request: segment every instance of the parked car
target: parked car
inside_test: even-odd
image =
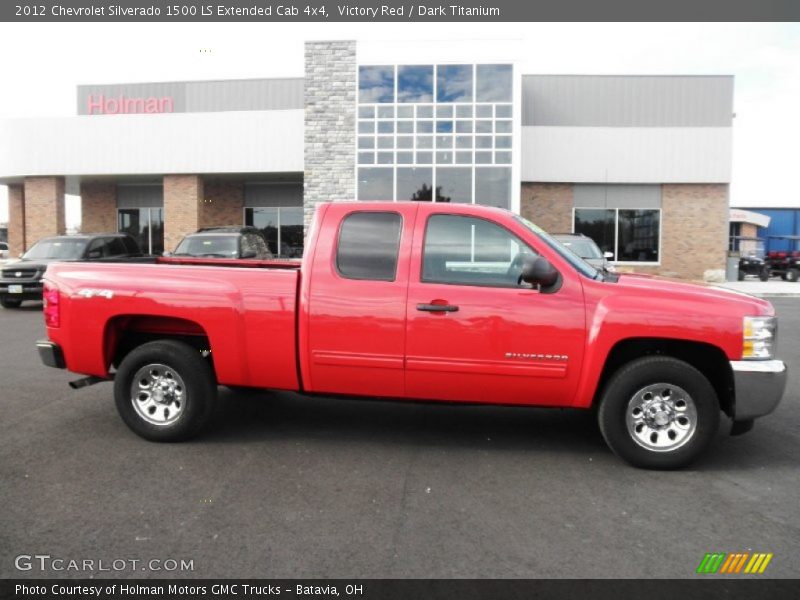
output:
[[[18,308],[25,300],[42,300],[42,277],[49,264],[54,262],[73,261],[99,261],[132,257],[141,257],[142,253],[136,241],[129,235],[121,233],[106,233],[102,234],[69,235],[44,238],[35,244],[16,261],[7,263],[3,266],[0,278],[0,305],[5,308]]]
[[[768,238],[770,249],[767,253],[765,262],[770,274],[774,276],[779,276],[784,280],[794,282],[800,280],[800,251],[797,246],[800,241],[800,236],[788,235],[782,235],[780,236],[769,236]],[[777,241],[784,241],[788,242],[789,250],[772,250]]]
[[[174,253],[167,253],[166,256],[206,258],[251,259],[267,260],[273,257],[260,230],[254,227],[244,226],[226,226],[200,229],[197,233],[186,235],[178,245]]]
[[[283,261],[250,263],[210,258],[185,266],[179,258],[155,257],[152,264],[54,264],[46,271],[44,316],[48,339],[36,343],[43,363],[83,375],[72,387],[113,380],[116,407],[128,427],[144,439],[166,442],[190,438],[213,418],[218,385],[290,390],[306,394],[364,396],[413,400],[596,409],[600,430],[613,451],[634,465],[652,468],[680,468],[700,456],[714,440],[723,413],[733,420],[732,433],[743,433],[778,405],[786,384],[786,365],[775,357],[776,314],[769,301],[731,291],[637,274],[612,274],[595,269],[528,220],[503,209],[467,204],[403,202],[337,202],[319,204],[301,265]]]
[[[582,234],[571,233],[569,234],[552,234],[553,238],[560,242],[570,250],[586,261],[595,268],[612,272],[616,271],[615,267],[608,261],[613,258],[613,252],[602,252],[595,242],[590,238]]]
[[[9,247],[7,242],[0,242],[0,259],[5,259],[9,258]]]

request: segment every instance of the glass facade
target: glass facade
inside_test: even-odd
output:
[[[245,212],[245,225],[255,227],[261,230],[266,240],[269,250],[275,257],[284,258],[301,258],[303,253],[303,207],[246,207]]]
[[[594,240],[603,252],[613,252],[615,261],[624,262],[658,263],[660,259],[661,209],[636,209],[576,208],[574,214],[574,232],[583,234]]]
[[[513,66],[508,64],[450,64],[446,65],[411,65],[359,66],[359,79],[357,142],[357,199],[362,200],[404,200],[474,203],[511,208],[511,166],[513,158]]]
[[[148,254],[161,255],[164,250],[164,219],[163,208],[126,208],[118,209],[118,231],[132,236],[138,243],[143,253]]]

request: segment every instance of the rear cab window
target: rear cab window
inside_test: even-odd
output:
[[[336,269],[341,276],[348,279],[384,281],[394,281],[396,277],[402,227],[402,218],[400,213],[359,211],[351,213],[343,219],[340,228],[336,256]]]

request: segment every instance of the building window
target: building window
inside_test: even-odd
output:
[[[143,253],[159,255],[164,252],[164,221],[162,208],[123,208],[118,210],[118,232],[129,234],[136,240]]]
[[[303,207],[246,207],[245,212],[245,225],[260,229],[266,240],[269,249],[273,256],[281,258],[301,258],[303,253]]]
[[[660,259],[661,209],[624,209],[576,208],[574,212],[574,232],[583,234],[593,239],[603,252],[611,252],[616,262],[658,263]]]
[[[350,279],[388,281],[395,280],[402,224],[402,218],[398,213],[356,212],[347,216],[343,221],[340,230],[336,258],[337,269],[342,276]]]
[[[511,166],[513,159],[513,126],[512,122],[513,68],[510,64],[475,65],[411,65],[359,66],[358,122],[356,126],[357,198],[361,200],[411,200],[474,203],[511,208]]]

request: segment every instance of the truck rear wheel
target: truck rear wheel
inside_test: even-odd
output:
[[[714,438],[719,427],[720,411],[719,403],[713,387],[704,375],[686,362],[671,357],[653,356],[638,359],[624,366],[611,377],[603,391],[598,412],[599,427],[608,445],[616,454],[634,466],[655,469],[676,469],[690,464],[703,453]]]
[[[116,407],[123,420],[131,430],[140,436],[151,441],[172,442],[185,440],[199,432],[209,419],[213,411],[217,394],[216,382],[212,368],[196,349],[186,343],[173,340],[162,340],[146,343],[131,351],[122,361],[115,377],[114,390]]]
[[[796,269],[792,268],[787,271],[786,276],[786,280],[790,282],[797,282],[800,275],[800,271]]]

